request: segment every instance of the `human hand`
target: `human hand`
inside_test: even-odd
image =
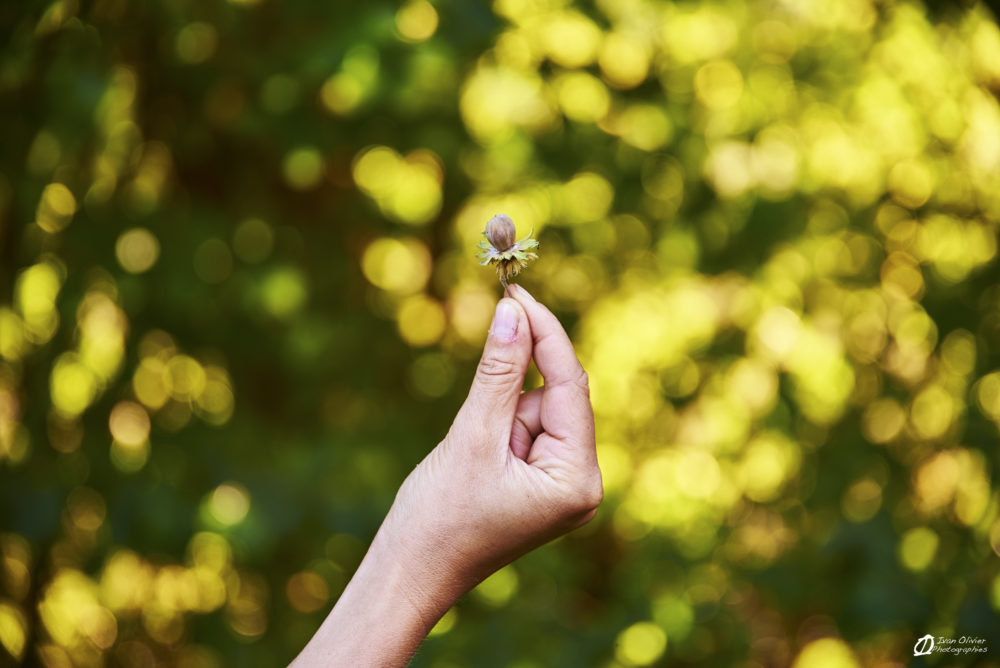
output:
[[[469,394],[444,440],[417,466],[403,484],[383,528],[414,564],[430,564],[432,572],[424,574],[431,590],[443,592],[446,598],[459,596],[496,569],[537,546],[591,520],[604,494],[596,456],[593,412],[589,400],[588,379],[575,354],[570,339],[554,315],[519,286],[510,287],[515,299],[504,298],[498,305],[486,345]],[[545,381],[544,387],[521,393],[525,374],[532,356]]]
[[[300,666],[404,666],[429,630],[456,600],[493,571],[535,547],[591,520],[604,494],[596,456],[594,423],[587,378],[564,330],[554,315],[519,286],[510,286],[513,297],[500,300],[472,387],[447,435],[407,477],[363,561],[323,625],[293,664]],[[520,392],[532,356],[545,381],[543,388]]]

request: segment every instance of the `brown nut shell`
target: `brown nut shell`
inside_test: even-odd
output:
[[[488,240],[493,247],[499,251],[503,251],[508,249],[514,245],[516,233],[515,226],[512,220],[504,214],[497,214],[487,222],[485,233]]]

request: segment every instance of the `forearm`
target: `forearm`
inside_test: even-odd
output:
[[[383,525],[351,581],[318,631],[292,665],[298,668],[309,666],[349,667],[353,668],[405,666],[431,628],[458,597],[428,573],[427,564],[414,563],[410,555],[404,554]]]
[[[594,427],[586,376],[568,338],[555,316],[519,288],[520,301],[506,298],[500,301],[481,361],[467,399],[444,439],[407,477],[359,569],[315,636],[295,661],[295,666],[325,666],[359,668],[405,666],[427,633],[457,599],[493,571],[531,549],[590,520],[603,495],[594,439]],[[533,356],[546,386],[522,393],[525,372]]]

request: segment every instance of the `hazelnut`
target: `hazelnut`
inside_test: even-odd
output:
[[[505,251],[514,245],[516,232],[514,223],[509,217],[503,214],[497,214],[487,222],[485,233],[488,240],[493,247],[499,251]]]

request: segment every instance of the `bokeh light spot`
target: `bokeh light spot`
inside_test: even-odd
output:
[[[466,82],[461,94],[460,109],[466,126],[474,136],[484,142],[498,142],[513,136],[515,128],[524,128],[533,132],[539,132],[552,126],[557,118],[557,110],[545,92],[541,78],[535,72],[515,70],[504,67],[480,67]]]
[[[658,625],[652,622],[644,621],[633,624],[620,633],[616,641],[615,654],[616,658],[627,666],[644,666],[651,665],[663,655],[667,645],[667,635]]]
[[[757,324],[757,334],[766,351],[778,359],[782,359],[790,353],[798,340],[801,326],[799,316],[788,308],[782,307],[777,307],[766,312]]]
[[[53,406],[64,415],[68,417],[79,415],[88,407],[97,395],[99,388],[99,382],[93,371],[87,366],[79,361],[79,357],[75,353],[67,352],[59,356],[53,366],[50,378],[50,392]]]
[[[318,611],[326,605],[330,597],[329,587],[325,579],[313,571],[305,570],[294,574],[287,580],[285,590],[288,599],[293,608],[302,613],[310,613]]]
[[[605,493],[610,494],[624,490],[632,472],[632,460],[627,450],[619,445],[602,441],[597,445],[597,452]]]
[[[24,651],[27,638],[27,619],[19,609],[5,602],[0,604],[0,644],[15,661],[20,661]]]
[[[36,222],[45,232],[56,233],[68,226],[77,208],[77,201],[68,187],[61,183],[51,183],[44,188],[36,213]]]
[[[508,565],[495,572],[473,589],[472,593],[474,597],[491,607],[503,607],[510,601],[517,592],[519,587],[519,577],[513,566]]]
[[[232,415],[235,405],[235,399],[231,381],[228,374],[224,369],[214,366],[207,366],[205,370],[206,379],[203,387],[196,397],[195,404],[199,416],[210,424],[218,426],[226,423]]]
[[[55,132],[43,129],[38,132],[27,151],[26,166],[29,172],[38,175],[44,174],[55,168],[62,156],[62,146]]]
[[[745,446],[739,472],[739,478],[747,497],[758,502],[770,501],[777,497],[784,482],[796,472],[798,468],[800,455],[796,445],[779,432],[769,431],[758,435]]]
[[[425,0],[410,0],[396,11],[395,22],[399,34],[405,42],[420,42],[426,40],[432,36],[438,27],[438,15],[433,6]]]
[[[795,659],[792,668],[860,668],[861,664],[857,660],[851,650],[845,642],[837,638],[824,638],[810,642],[805,646]]]
[[[933,439],[944,435],[951,425],[955,415],[954,399],[942,386],[934,384],[928,387],[918,394],[913,401],[911,409],[910,419],[918,435],[924,439]]]
[[[577,68],[592,63],[596,58],[601,41],[601,30],[587,17],[578,11],[566,10],[551,14],[541,27],[541,39],[549,58],[559,65],[569,68]]]
[[[24,336],[29,342],[40,345],[49,341],[55,333],[59,324],[59,315],[56,309],[56,299],[62,285],[62,278],[60,268],[49,262],[42,262],[24,269],[18,276],[15,287],[15,306],[23,319],[24,327]]]
[[[67,513],[72,524],[81,531],[92,532],[100,528],[106,518],[106,504],[102,496],[94,490],[86,487],[77,487],[69,493],[66,503]]]
[[[865,478],[855,483],[844,493],[841,504],[845,517],[855,523],[865,522],[872,518],[878,511],[882,502],[882,488],[878,483],[870,478]]]
[[[224,526],[230,526],[240,523],[249,513],[251,502],[249,492],[241,484],[229,482],[219,485],[210,495],[209,509],[214,519]]]
[[[414,295],[406,299],[401,305],[397,314],[397,322],[400,335],[409,344],[416,347],[426,346],[436,342],[443,335],[446,325],[446,320],[444,310],[440,303],[433,299],[424,295]]]
[[[282,173],[289,186],[296,190],[308,190],[317,186],[323,178],[324,164],[322,156],[318,149],[311,147],[300,147],[287,154],[282,163]]]
[[[115,641],[118,631],[117,620],[109,610],[102,606],[98,598],[98,586],[77,569],[65,568],[59,571],[44,590],[39,608],[40,618],[49,634],[58,645],[71,648],[79,642],[89,642],[101,650],[107,650]]]
[[[975,387],[975,396],[979,407],[983,414],[1000,423],[1000,371],[995,371],[980,378]]]
[[[384,146],[376,146],[359,152],[352,166],[353,177],[359,188],[376,202],[382,212],[400,222],[416,225],[424,224],[434,218],[440,210],[442,198],[441,185],[443,177],[443,168],[439,157],[429,150],[419,149],[402,158],[395,150]]]
[[[644,151],[654,151],[666,145],[671,140],[673,133],[673,128],[668,116],[659,106],[647,104],[633,104],[626,108],[612,126],[615,132],[628,144]]]
[[[139,471],[144,467],[148,460],[151,452],[151,446],[148,441],[144,441],[136,445],[127,445],[115,440],[111,444],[109,454],[112,464],[120,471],[124,473],[134,473]]]
[[[496,299],[490,292],[480,286],[467,285],[454,291],[450,297],[448,306],[449,320],[456,333],[464,340],[478,345],[485,340],[488,328],[494,313]]]
[[[308,288],[303,274],[297,269],[290,267],[280,267],[269,272],[260,284],[260,296],[261,304],[266,312],[279,319],[285,319],[298,312],[306,303],[308,296]]]
[[[116,404],[112,410],[109,419],[109,426],[112,437],[123,445],[129,447],[138,447],[145,443],[149,437],[151,426],[149,416],[141,405],[130,401],[123,401]]]
[[[259,263],[268,257],[273,250],[274,240],[274,232],[268,223],[258,218],[250,218],[240,223],[233,234],[233,250],[240,259],[248,263]]]
[[[189,542],[188,549],[191,561],[196,568],[203,568],[218,573],[223,573],[230,567],[232,559],[232,549],[225,536],[213,532],[203,531],[194,535]]]
[[[431,268],[431,256],[425,245],[417,239],[409,238],[400,239],[385,237],[374,240],[364,251],[361,264],[364,275],[375,286],[395,294],[406,295],[420,291],[426,284],[430,276]]]
[[[567,118],[579,122],[590,123],[598,121],[606,115],[610,107],[610,97],[606,88],[599,80],[586,72],[576,71],[567,74],[556,80],[554,84],[560,104]]]
[[[698,8],[693,11],[673,12],[667,15],[663,28],[663,41],[672,57],[682,63],[692,63],[713,58],[717,58],[727,53],[737,41],[738,33],[737,28],[732,17],[720,7],[712,5],[693,5]]]
[[[320,91],[320,98],[326,108],[334,114],[345,115],[354,111],[372,94],[378,84],[380,60],[378,50],[367,44],[359,44],[350,48],[343,59],[340,71],[333,74],[326,80]]]
[[[133,376],[132,385],[133,391],[136,397],[142,404],[151,409],[156,410],[162,407],[168,401],[172,389],[166,365],[162,360],[152,357],[145,357],[139,364]]]
[[[563,211],[568,222],[574,223],[595,221],[605,217],[614,199],[614,188],[604,177],[592,172],[581,172],[573,177],[570,181],[563,186],[561,196]]]
[[[650,51],[638,36],[619,32],[613,32],[605,36],[599,55],[599,64],[601,72],[606,81],[616,88],[621,89],[630,89],[639,85],[647,76],[650,65]]]
[[[455,607],[451,607],[441,618],[428,633],[428,637],[434,637],[446,634],[454,628],[458,620],[459,615]]]
[[[25,338],[24,323],[17,313],[6,307],[0,307],[0,357],[10,361],[17,361],[28,349],[28,343]]]
[[[214,55],[218,42],[218,34],[214,26],[206,22],[198,21],[185,26],[178,32],[175,42],[175,47],[178,58],[186,64],[200,64],[206,62]]]
[[[697,450],[688,450],[683,452],[682,456],[678,459],[674,473],[674,482],[682,493],[691,498],[702,499],[711,497],[716,491],[722,479],[721,469],[718,462],[711,454]]]
[[[743,78],[738,68],[731,62],[726,60],[708,62],[698,70],[695,76],[695,91],[700,102],[710,109],[722,109],[734,105],[739,99],[743,90]]]
[[[902,563],[908,570],[917,572],[925,570],[930,566],[937,552],[939,541],[938,535],[932,530],[926,527],[916,527],[906,532],[901,539],[899,547],[899,556]]]
[[[174,399],[184,401],[189,400],[199,395],[204,389],[206,381],[206,375],[204,367],[195,359],[186,355],[175,355],[167,362],[166,369],[171,394]]]
[[[122,233],[118,238],[115,245],[116,258],[124,270],[133,274],[141,274],[152,268],[158,260],[160,252],[160,245],[155,235],[145,228],[133,228]]]
[[[452,387],[455,377],[455,369],[449,357],[445,354],[432,352],[423,354],[416,358],[410,366],[409,375],[412,386],[420,396],[431,398],[437,398],[445,395]]]
[[[902,205],[912,209],[918,208],[927,202],[932,193],[934,185],[933,175],[928,167],[920,162],[911,160],[897,163],[890,171],[888,177],[888,188],[896,200]]]

